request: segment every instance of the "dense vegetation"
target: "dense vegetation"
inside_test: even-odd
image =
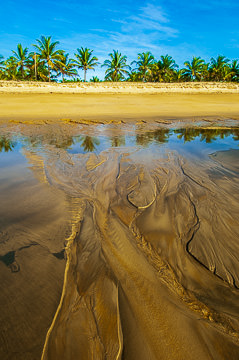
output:
[[[86,48],[77,49],[74,60],[70,58],[68,53],[58,48],[59,42],[57,41],[53,42],[51,38],[42,36],[33,46],[34,51],[29,52],[28,48],[24,48],[18,43],[16,51],[12,51],[12,55],[6,59],[0,54],[0,80],[25,80],[48,81],[57,81],[61,78],[63,82],[68,81],[81,81],[77,70],[80,69],[84,71],[84,81],[87,81],[87,70],[94,69],[98,66],[105,67],[105,81],[122,81],[163,82],[207,81],[232,82],[239,82],[239,64],[238,60],[231,61],[224,56],[220,55],[216,58],[211,58],[209,64],[199,57],[194,57],[189,61],[184,61],[184,68],[180,69],[173,58],[169,55],[161,56],[158,60],[149,52],[143,52],[138,54],[137,59],[130,64],[127,64],[127,57],[116,50],[109,54],[109,58],[100,66],[97,56],[93,56],[93,50]],[[93,76],[89,81],[96,82],[100,81],[97,76]]]

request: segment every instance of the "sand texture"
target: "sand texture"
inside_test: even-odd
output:
[[[36,123],[40,121],[43,123],[50,123],[58,121],[78,123],[116,123],[145,122],[172,123],[176,121],[181,121],[185,118],[191,122],[196,122],[204,119],[213,121],[228,118],[239,119],[239,94],[202,94],[198,93],[192,94],[172,94],[168,93],[150,94],[105,94],[101,93],[97,94],[38,94],[34,93],[30,94],[5,94],[0,94],[0,122],[8,120],[32,123]]]
[[[13,209],[4,230],[5,242],[1,234],[0,246],[1,256],[14,250],[16,264],[7,267],[0,261],[3,290],[0,296],[1,308],[9,300],[6,313],[2,314],[0,344],[1,358],[13,359],[71,360],[75,359],[174,360],[238,359],[239,355],[239,206],[239,150],[217,151],[205,158],[195,161],[174,151],[162,151],[152,154],[144,148],[112,148],[99,153],[70,154],[66,151],[68,134],[77,132],[75,125],[32,125],[11,123],[2,127],[2,134],[14,132],[28,137],[30,146],[24,147],[24,154],[30,166],[29,184],[22,185],[22,199],[13,196],[14,203],[20,204],[16,208],[2,196],[1,203],[6,202],[2,217],[7,206]],[[63,249],[66,244],[66,264],[54,255]],[[34,144],[40,137],[42,142],[41,152],[35,150]],[[111,133],[120,135],[122,129],[113,127]],[[28,318],[34,324],[32,332],[29,332]],[[89,135],[91,129],[86,126],[84,131]],[[20,210],[21,216],[19,220],[15,219]],[[31,196],[23,196],[26,190]],[[53,146],[51,135],[55,134]]]
[[[225,359],[227,355],[232,359],[238,358],[238,321],[235,315],[238,311],[238,258],[239,253],[238,238],[238,184],[238,175],[230,181],[230,185],[223,179],[211,177],[207,172],[210,164],[200,166],[195,175],[194,166],[171,154],[150,166],[143,156],[112,153],[92,155],[81,158],[65,158],[59,170],[51,163],[48,173],[55,186],[63,187],[71,196],[78,196],[83,201],[79,210],[80,220],[74,231],[68,250],[69,255],[63,295],[61,303],[47,338],[42,359],[73,359],[79,356],[83,359],[95,358],[121,359]],[[218,187],[224,192],[218,195]]]
[[[239,84],[237,83],[204,82],[160,83],[146,83],[138,82],[140,83],[122,82],[112,82],[86,83],[82,82],[76,83],[56,83],[20,81],[8,81],[0,80],[0,93],[82,93],[89,93],[93,94],[100,93],[112,93],[117,94],[121,93],[132,94],[150,93],[154,94],[161,93],[215,93],[239,93]]]

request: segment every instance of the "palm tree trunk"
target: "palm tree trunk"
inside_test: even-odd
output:
[[[48,79],[50,83],[50,67],[48,62]]]
[[[21,66],[21,70],[22,80],[24,77],[24,69],[22,64]]]
[[[37,72],[36,59],[36,53],[34,53],[34,65],[35,79],[37,82]]]
[[[86,71],[88,70],[84,69],[84,82],[86,82]]]

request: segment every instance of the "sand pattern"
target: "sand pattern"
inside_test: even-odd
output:
[[[11,123],[1,129],[3,133],[21,133],[29,138],[29,145],[22,150],[30,166],[29,180],[23,185],[20,195],[16,192],[10,204],[2,191],[1,200],[6,202],[3,214],[6,219],[7,207],[12,208],[9,219],[0,238],[1,280],[4,285],[0,300],[3,307],[7,298],[11,298],[6,315],[1,314],[0,353],[10,359],[40,359],[44,360],[67,359],[176,359],[228,359],[237,360],[239,355],[239,308],[238,304],[239,272],[239,209],[238,150],[219,151],[196,161],[177,152],[165,148],[155,154],[143,147],[115,147],[96,153],[71,154],[66,150],[71,142],[68,135],[73,135],[78,130],[72,125],[35,125]],[[22,204],[21,217],[15,221],[20,207],[13,204]],[[118,130],[113,125],[109,133],[120,135]],[[86,126],[84,130],[90,134],[91,128]],[[41,138],[41,148],[35,146]],[[8,193],[14,187],[9,183]],[[14,181],[22,183],[19,177]]]
[[[150,164],[143,153],[122,153],[110,151],[96,155],[72,155],[52,151],[44,167],[50,183],[73,197],[79,198],[79,221],[75,226],[67,248],[68,257],[63,295],[55,317],[47,336],[42,359],[72,359],[80,356],[84,359],[159,359],[221,359],[238,357],[239,324],[237,319],[238,309],[238,260],[239,256],[238,235],[238,172],[218,167],[217,161],[213,165],[216,176],[212,172],[212,162],[197,164],[197,173],[193,165],[174,153],[169,153]]]

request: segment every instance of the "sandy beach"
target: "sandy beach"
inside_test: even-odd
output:
[[[238,289],[239,285],[238,207],[239,195],[238,169],[239,93],[222,91],[223,83],[211,92],[159,91],[153,94],[149,92],[120,93],[115,83],[108,93],[58,93],[49,91],[56,84],[44,84],[42,94],[32,90],[26,83],[24,91],[6,90],[0,94],[0,122],[2,150],[10,143],[13,152],[2,152],[0,179],[1,220],[0,241],[0,280],[4,285],[0,297],[2,308],[8,301],[7,311],[1,314],[0,356],[9,355],[8,359],[33,360],[115,359],[130,360],[173,360],[238,359],[239,353]],[[222,151],[199,146],[208,146],[222,138]],[[181,138],[181,148],[177,145]]]
[[[1,81],[0,86],[0,121],[6,120],[17,121],[52,121],[95,122],[107,123],[112,122],[163,121],[178,120],[184,118],[210,118],[239,118],[239,85],[235,84],[213,83],[155,84],[119,83],[103,83],[95,84],[87,83],[71,84],[7,82]]]

